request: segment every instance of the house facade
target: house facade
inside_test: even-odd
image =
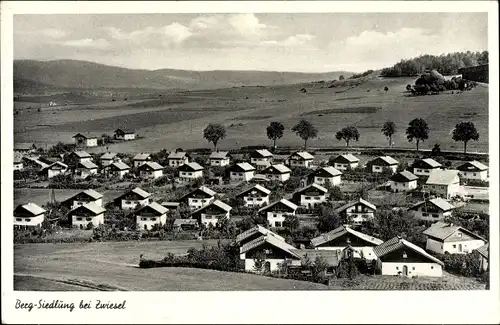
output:
[[[467,254],[480,247],[486,244],[486,240],[464,228],[450,223],[440,222],[436,222],[422,233],[427,236],[426,246],[426,250],[441,254]]]
[[[212,203],[215,199],[216,192],[205,186],[202,186],[184,196],[179,201],[187,203],[192,210],[196,210],[201,208]]]
[[[324,185],[330,184],[332,186],[336,186],[340,185],[342,172],[341,172],[333,167],[329,166],[325,167],[322,167],[314,171],[306,177],[306,184],[303,186],[315,183],[313,184]]]
[[[340,155],[335,158],[330,162],[332,163],[334,168],[341,171],[345,171],[351,169],[357,168],[359,164],[359,159],[353,155],[351,154],[346,154],[344,155]]]
[[[152,159],[150,154],[146,153],[140,153],[133,157],[133,164],[134,168],[138,168],[140,166],[144,164]]]
[[[412,190],[417,188],[418,184],[417,183],[418,177],[410,172],[408,171],[402,171],[392,176],[389,181],[389,185],[392,192],[403,192]]]
[[[343,217],[349,222],[351,222],[354,224],[360,224],[370,219],[374,219],[374,213],[376,210],[376,206],[365,200],[361,198],[359,200],[352,202],[346,204],[336,209],[336,212]]]
[[[168,209],[159,204],[155,202],[152,202],[142,207],[136,211],[136,217],[137,229],[144,230],[151,230],[156,225],[160,226],[165,225],[167,218],[167,213]]]
[[[210,156],[209,157],[209,162],[210,166],[219,166],[223,167],[224,166],[228,166],[230,163],[230,158],[228,152],[224,151],[218,151],[216,152],[212,152]]]
[[[389,156],[380,156],[382,157],[378,157],[371,161],[367,164],[369,167],[371,172],[376,173],[381,173],[386,169],[390,170],[392,173],[396,173],[399,162],[393,158]]]
[[[195,211],[190,215],[194,218],[198,220],[199,224],[203,224],[208,227],[211,223],[215,228],[220,219],[229,219],[230,215],[231,207],[225,203],[219,200],[215,200],[207,205]]]
[[[413,215],[416,219],[430,221],[439,221],[443,220],[447,217],[451,216],[453,211],[455,207],[447,201],[441,198],[433,198],[418,203],[409,208],[409,210]]]
[[[130,172],[130,167],[122,162],[118,162],[114,162],[104,168],[105,175],[109,177],[115,177],[120,179]]]
[[[297,152],[296,152],[291,155],[286,159],[288,166],[293,167],[298,167],[311,168],[312,164],[314,160],[314,156],[309,153],[305,151],[299,151]]]
[[[246,163],[238,163],[231,167],[230,170],[230,181],[233,182],[240,182],[244,181],[247,182],[251,180],[254,176],[255,174],[255,167],[254,167],[248,163],[244,162]]]
[[[195,162],[190,162],[192,163],[187,163],[182,165],[178,168],[179,174],[178,179],[182,182],[188,182],[193,180],[197,178],[203,177],[203,167],[197,163]]]
[[[167,158],[168,164],[171,167],[175,167],[175,168],[183,165],[187,163],[189,163],[189,155],[185,152],[171,152]]]
[[[88,153],[85,151],[74,151],[69,154],[69,160],[73,161],[76,163],[92,162],[92,156]]]
[[[94,227],[104,224],[104,213],[106,209],[92,202],[83,205],[75,208],[69,212],[69,216],[71,221],[72,227],[76,228],[85,229],[89,223]]]
[[[80,133],[77,133],[77,134],[73,136],[74,141],[77,146],[90,147],[96,147],[98,144],[98,139],[96,136],[92,136]]]
[[[34,203],[28,203],[23,205],[18,205],[14,210],[14,223],[13,221],[14,228],[23,229],[38,227],[40,227],[45,218],[45,209],[42,208]]]
[[[250,207],[265,206],[269,204],[269,199],[271,191],[262,186],[257,184],[250,188],[240,193],[235,197],[242,198],[244,203],[244,207]]]
[[[448,199],[460,194],[460,181],[457,170],[433,170],[430,174],[426,182],[423,186],[423,190],[427,192],[433,193],[443,198]]]
[[[300,206],[311,209],[317,205],[322,203],[326,201],[326,195],[328,190],[320,185],[314,183],[301,189],[294,193],[293,197],[295,202],[299,204]]]
[[[123,129],[118,129],[114,131],[114,138],[118,140],[124,140],[128,141],[129,140],[133,140],[136,138],[135,131],[131,130]]]
[[[59,175],[63,175],[67,172],[68,168],[69,167],[65,164],[61,162],[57,161],[41,170],[41,172],[45,177],[49,179],[55,176]]]
[[[75,177],[82,179],[84,179],[92,175],[96,175],[98,172],[98,166],[93,163],[94,162],[85,161],[83,162],[79,162],[76,167],[75,172]]]
[[[439,169],[443,166],[442,165],[436,161],[430,158],[425,158],[427,159],[419,159],[415,160],[411,167],[414,174],[418,176],[422,176],[426,177],[429,176],[432,170]]]
[[[106,152],[108,153],[104,153],[100,158],[101,163],[103,167],[104,167],[108,166],[114,162],[122,161],[121,160],[117,155],[116,153]]]
[[[273,203],[262,208],[257,212],[262,213],[266,215],[269,227],[278,228],[283,226],[283,221],[285,221],[286,215],[295,215],[298,206],[291,202],[285,199],[281,199],[281,200]]]
[[[461,179],[470,180],[479,180],[484,181],[488,179],[488,166],[485,165],[477,161],[471,161],[463,164],[457,167],[458,172]]]
[[[289,179],[291,174],[291,170],[289,168],[282,164],[278,164],[276,165],[272,165],[264,169],[261,173],[263,175],[269,180],[280,181],[278,182],[283,182]]]
[[[245,271],[258,273],[263,272],[272,272],[280,270],[282,263],[294,260],[296,265],[300,265],[301,257],[295,251],[295,247],[276,237],[271,235],[265,235],[256,238],[251,241],[246,243],[240,247],[240,259],[245,260]],[[263,257],[263,264],[258,268],[255,262],[257,257]]]
[[[64,201],[62,203],[72,209],[79,207],[91,202],[99,206],[102,206],[103,200],[103,195],[100,193],[92,189],[89,189],[84,191],[80,192]]]
[[[119,205],[122,210],[130,210],[134,209],[139,206],[145,206],[149,204],[150,200],[151,194],[137,187],[118,197],[115,201],[115,204]]]
[[[260,150],[256,150],[250,153],[250,163],[254,166],[259,170],[265,169],[266,168],[272,164],[273,156],[273,154],[266,149],[262,149]]]
[[[163,176],[163,166],[155,162],[146,162],[138,167],[139,173],[139,175],[143,178],[155,179],[160,177]]]

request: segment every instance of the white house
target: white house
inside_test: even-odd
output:
[[[447,201],[441,198],[433,198],[418,203],[409,208],[409,210],[413,215],[417,219],[421,220],[434,221],[440,221],[447,217],[451,216],[452,212],[455,207]]]
[[[45,210],[39,206],[34,203],[29,203],[22,205],[18,205],[14,210],[14,228],[19,228],[24,229],[34,227],[40,227],[45,217]]]
[[[460,181],[457,170],[433,170],[430,174],[426,182],[423,186],[423,190],[427,192],[433,193],[446,199],[450,199],[452,197],[460,194]]]
[[[79,178],[84,179],[91,175],[94,175],[98,173],[98,166],[92,162],[90,161],[83,161],[85,162],[81,162],[77,163],[76,169],[75,172],[75,176]]]
[[[340,155],[331,161],[332,164],[333,162],[333,167],[338,170],[343,171],[344,171],[358,167],[359,163],[359,159],[353,155],[351,154],[343,154],[345,155]]]
[[[151,154],[145,153],[140,153],[133,157],[133,164],[134,168],[137,168],[143,164],[149,161],[151,161]]]
[[[139,206],[145,206],[149,204],[150,200],[151,194],[137,187],[129,191],[128,191],[119,197],[115,199],[115,204],[121,207],[122,210],[129,210],[134,209]]]
[[[160,177],[163,176],[163,166],[155,162],[146,162],[138,167],[140,177],[146,178],[155,179]]]
[[[82,191],[71,197],[62,202],[62,204],[67,206],[73,209],[91,202],[96,204],[97,205],[102,206],[103,196],[102,194],[92,189],[87,189],[89,190]]]
[[[94,228],[100,225],[104,224],[104,213],[106,209],[99,205],[93,202],[91,202],[77,207],[70,211],[68,215],[71,221],[72,227],[76,228],[85,229],[90,222]]]
[[[179,201],[187,203],[187,204],[191,209],[195,210],[212,203],[215,199],[216,192],[205,186],[201,186],[182,197]]]
[[[429,176],[432,170],[439,169],[443,166],[438,162],[433,159],[429,158],[425,158],[427,159],[419,159],[415,160],[411,167],[412,171],[413,169],[413,174],[417,175],[418,176]]]
[[[118,140],[126,140],[126,141],[130,140],[134,140],[136,137],[135,132],[134,130],[122,129],[118,128],[120,129],[115,130],[114,133],[114,138]]]
[[[390,181],[389,179],[389,184],[391,191],[396,192],[400,192],[409,191],[417,188],[417,183],[418,177],[410,172],[405,170],[405,171],[400,172],[391,176]]]
[[[356,201],[350,202],[336,209],[336,212],[343,217],[349,222],[351,222],[354,224],[359,224],[363,222],[373,218],[376,210],[376,206],[365,200],[361,198]]]
[[[106,176],[111,177],[116,177],[120,179],[126,174],[130,172],[130,167],[124,163],[120,161],[116,162],[114,162],[108,165],[104,168],[104,172]]]
[[[212,152],[210,156],[209,157],[209,162],[210,166],[228,166],[230,163],[230,157],[226,151],[219,151],[215,152]]]
[[[311,245],[318,250],[338,250],[343,251],[350,246],[354,252],[354,257],[363,257],[370,260],[377,258],[373,250],[377,246],[383,243],[383,241],[372,236],[364,234],[353,229],[347,225],[343,225],[327,233],[321,235],[315,238],[311,239]]]
[[[262,208],[257,212],[261,213],[265,213],[267,217],[268,225],[271,227],[282,227],[285,220],[286,215],[295,215],[298,206],[291,202],[285,199],[281,199],[281,200],[273,203]]]
[[[161,205],[155,202],[152,202],[142,207],[136,211],[136,217],[137,229],[144,230],[150,230],[156,225],[161,226],[166,224],[167,217],[166,214],[168,209]]]
[[[332,186],[336,186],[340,185],[342,172],[331,166],[323,167],[317,169],[311,173],[304,179],[303,186],[305,186],[313,183],[321,185],[325,185],[329,183]]]
[[[305,151],[297,151],[291,155],[286,159],[287,165],[291,167],[301,167],[310,168],[312,165],[313,160],[314,162],[314,156],[309,153]]]
[[[257,184],[246,190],[236,195],[237,198],[242,198],[244,202],[244,206],[249,207],[264,206],[269,204],[269,199],[271,191],[260,185]]]
[[[100,158],[102,166],[105,167],[115,162],[121,161],[121,160],[117,155],[116,153],[106,152],[108,153],[104,153]]]
[[[183,165],[189,162],[189,155],[185,152],[172,152],[168,155],[167,159],[169,167],[178,167]]]
[[[48,178],[51,178],[58,175],[62,175],[66,173],[68,169],[67,165],[61,162],[57,161],[46,167],[41,170],[42,175],[43,175]]]
[[[399,162],[395,159],[389,156],[380,156],[367,163],[372,173],[379,173],[383,172],[384,169],[388,169],[392,171],[392,173],[396,173]]]
[[[77,146],[92,147],[96,147],[98,144],[98,138],[97,136],[93,136],[89,134],[77,133],[77,134],[73,136],[74,141]]]
[[[233,166],[230,169],[230,181],[233,182],[240,182],[244,181],[247,182],[251,180],[254,176],[255,172],[255,167],[254,167],[248,163],[244,162],[245,163],[237,163]]]
[[[250,163],[255,166],[258,170],[263,169],[271,165],[273,158],[273,154],[266,149],[262,149],[260,150],[256,150],[250,153]]]
[[[13,169],[16,170],[22,170],[23,168],[23,155],[18,152],[14,152],[13,161]]]
[[[423,276],[430,277],[442,277],[444,263],[428,253],[423,249],[414,244],[407,241],[399,237],[395,237],[374,248],[374,252],[377,257],[376,268],[380,270],[382,275],[399,275],[407,277]]]
[[[186,163],[182,165],[178,168],[179,174],[178,179],[182,182],[188,182],[193,180],[197,178],[203,177],[203,167],[197,163],[196,162],[192,162],[190,163]]]
[[[257,225],[237,235],[234,243],[238,246],[240,247],[249,242],[259,237],[269,235],[273,236],[282,241],[286,240],[281,236],[264,227],[260,225]]]
[[[480,236],[475,234],[464,228],[450,223],[440,221],[433,224],[422,233],[427,236],[426,249],[441,254],[465,254],[470,253],[474,250],[484,245],[488,241]]]
[[[74,151],[69,154],[70,161],[71,160],[77,163],[80,162],[80,163],[87,162],[92,162],[92,157],[88,152],[84,151]]]
[[[476,249],[480,256],[480,267],[482,271],[486,271],[488,270],[489,262],[489,243],[486,244]]]
[[[262,170],[261,174],[265,176],[267,179],[272,180],[283,182],[289,179],[291,174],[291,170],[289,168],[282,164],[275,164],[277,165],[272,165]]]
[[[298,190],[293,194],[293,198],[294,202],[303,207],[309,208],[313,208],[317,205],[322,203],[326,201],[326,195],[328,190],[322,186],[315,183],[312,184],[304,188]]]
[[[472,180],[481,180],[483,181],[488,179],[488,166],[485,165],[477,161],[471,161],[463,164],[457,167],[458,172],[461,179]]]
[[[229,220],[230,216],[231,207],[225,203],[219,200],[215,200],[207,205],[191,213],[191,217],[197,219],[199,224],[203,224],[208,227],[211,223],[214,227],[217,226],[218,221],[224,218]]]

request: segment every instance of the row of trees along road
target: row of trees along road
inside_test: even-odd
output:
[[[415,142],[417,151],[419,151],[419,144],[428,139],[429,133],[429,128],[427,122],[421,118],[416,118],[410,121],[406,130],[406,135],[409,142]],[[479,134],[475,126],[472,122],[461,122],[456,125],[451,138],[455,141],[464,143],[464,153],[467,153],[467,143],[472,140],[478,141]],[[306,149],[308,140],[316,138],[318,134],[317,128],[310,122],[303,119],[290,129],[304,141],[304,150]],[[224,126],[220,124],[209,124],[204,130],[203,137],[214,145],[216,151],[218,142],[226,137],[226,130]],[[360,135],[358,129],[353,126],[346,126],[336,133],[336,139],[340,141],[344,140],[348,148],[351,141],[359,141]],[[285,128],[281,122],[273,121],[266,129],[268,139],[272,140],[274,148],[276,148],[276,141],[283,137]],[[388,138],[390,147],[393,143],[392,140],[398,129],[395,123],[391,121],[386,121],[381,130],[382,134]]]

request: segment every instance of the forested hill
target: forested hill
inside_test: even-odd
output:
[[[436,70],[445,75],[450,75],[457,74],[459,68],[469,67],[488,63],[488,51],[478,52],[457,52],[439,56],[429,55],[424,55],[408,60],[403,60],[391,67],[382,69],[381,76],[392,77],[415,76],[428,70]]]

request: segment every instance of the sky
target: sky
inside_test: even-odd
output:
[[[52,60],[59,59],[85,60],[105,64],[136,69],[234,70],[256,70],[313,72],[346,71],[359,72],[391,66],[403,59],[408,59],[424,54],[443,54],[459,51],[487,51],[488,28],[487,13],[336,13],[210,14],[160,14],[14,15],[14,59]]]

